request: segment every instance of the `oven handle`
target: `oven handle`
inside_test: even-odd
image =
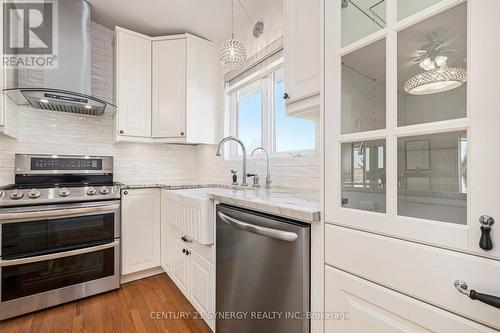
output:
[[[19,265],[27,264],[67,257],[79,255],[103,250],[118,246],[119,244],[119,240],[112,241],[113,242],[81,249],[74,250],[57,253],[50,254],[37,256],[33,257],[24,258],[8,260],[0,260],[0,267]]]
[[[97,206],[89,207],[75,208],[52,210],[22,212],[6,213],[0,214],[0,221],[7,221],[12,222],[21,221],[34,220],[42,218],[50,218],[65,217],[75,215],[87,214],[92,213],[97,213],[110,212],[115,211],[119,209],[119,204],[114,204],[110,205]]]

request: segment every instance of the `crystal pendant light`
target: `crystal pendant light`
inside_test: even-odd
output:
[[[410,78],[404,85],[404,90],[408,93],[414,95],[422,95],[442,92],[454,89],[466,82],[466,71],[462,68],[453,68],[444,66],[418,74]]]
[[[457,88],[467,81],[466,72],[463,68],[452,67],[448,67],[446,63],[447,57],[442,55],[438,55],[433,60],[429,57],[427,57],[420,62],[420,67],[425,71],[411,77],[404,85],[404,91],[412,95],[423,95],[443,92]]]
[[[232,35],[231,39],[224,41],[220,46],[220,54],[219,58],[223,66],[229,70],[234,70],[240,67],[246,60],[246,50],[243,44],[238,40],[234,38],[234,0],[232,2]]]

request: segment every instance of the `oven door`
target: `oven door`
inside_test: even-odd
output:
[[[0,210],[0,320],[24,313],[59,304],[119,287],[120,261],[120,209],[119,200],[109,202],[87,203],[6,209]]]

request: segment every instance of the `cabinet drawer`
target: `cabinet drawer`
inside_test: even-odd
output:
[[[194,250],[207,261],[213,264],[215,263],[215,245],[203,245],[194,240],[190,243],[184,243],[185,245]],[[174,226],[170,225],[172,238],[182,241],[182,237],[186,235]]]
[[[342,315],[341,319],[334,319],[328,318],[325,322],[325,332],[335,332],[342,333],[346,332],[395,333],[436,332],[491,333],[496,331],[487,327],[449,312],[425,303],[331,267],[327,266],[325,270],[325,313]]]
[[[500,310],[488,305],[470,299],[456,290],[453,284],[456,279],[466,281],[470,288],[483,293],[500,296],[500,262],[495,260],[487,259],[451,251],[359,231],[337,226],[327,225],[325,229],[325,262],[330,265],[424,301],[498,329],[500,328]]]

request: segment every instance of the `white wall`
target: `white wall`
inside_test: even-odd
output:
[[[241,0],[247,11],[251,15],[251,19],[255,22],[250,22],[243,10],[236,0],[234,3],[235,9],[235,37],[245,45],[247,52],[247,57],[251,57],[274,41],[283,36],[284,32],[283,11],[283,0],[272,0],[262,1],[252,4],[252,0]],[[261,36],[257,40],[253,35],[254,23],[261,20],[264,24],[264,30]],[[262,4],[259,8],[253,8],[254,5]]]
[[[123,181],[184,181],[188,182],[196,180],[197,148],[192,146],[136,144],[113,144],[114,132],[114,119],[107,117],[100,117],[61,113],[22,107],[17,107],[19,136],[18,141],[0,135],[0,185],[11,184],[14,180],[14,153],[76,154],[115,155],[115,179]],[[91,27],[92,47],[92,92],[95,96],[112,101],[113,93],[113,31],[93,23]]]

